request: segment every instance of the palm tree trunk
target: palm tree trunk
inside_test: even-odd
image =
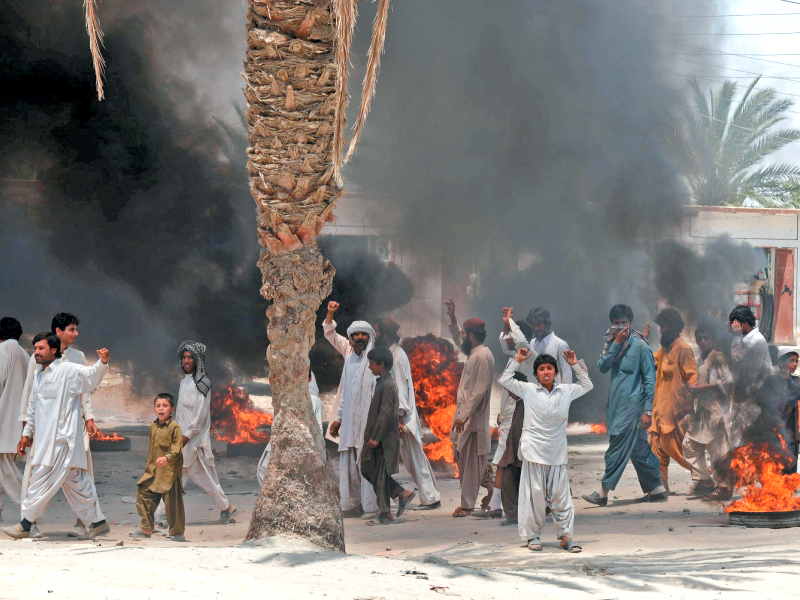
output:
[[[247,536],[248,541],[278,534],[297,534],[323,547],[344,552],[345,546],[338,488],[331,467],[324,459],[324,439],[312,412],[308,390],[309,350],[314,341],[316,310],[331,291],[334,269],[317,248],[316,238],[341,192],[333,165],[342,148],[333,148],[336,112],[345,100],[336,95],[337,64],[334,53],[334,23],[330,0],[249,0],[245,72],[249,130],[248,169],[251,191],[257,206],[259,238],[262,249],[259,264],[263,278],[262,296],[271,301],[268,317],[270,379],[276,416],[272,428],[272,456],[261,493],[257,500]]]

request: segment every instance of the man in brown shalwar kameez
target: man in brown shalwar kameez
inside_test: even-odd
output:
[[[398,517],[402,515],[409,501],[415,496],[415,492],[406,489],[391,476],[399,471],[400,421],[398,388],[392,376],[393,356],[388,348],[380,347],[370,350],[367,356],[369,369],[377,378],[364,432],[364,443],[361,453],[360,473],[373,487],[377,498],[378,510],[375,521],[370,524],[387,524],[393,521],[390,503],[393,498],[399,498]]]
[[[691,411],[690,387],[697,385],[697,366],[695,357],[690,347],[680,336],[685,324],[677,310],[668,308],[661,311],[655,319],[661,330],[661,348],[655,353],[656,373],[656,383],[651,422],[649,428],[651,449],[659,460],[662,483],[669,493],[668,478],[668,468],[672,459],[688,470],[692,469],[683,457],[683,440],[686,429],[681,420]]]
[[[445,303],[450,321],[449,327],[455,343],[467,357],[457,393],[457,403],[450,434],[461,483],[461,503],[454,513],[454,517],[468,516],[474,509],[481,486],[489,491],[481,505],[488,506],[494,487],[492,468],[487,459],[491,446],[491,438],[489,412],[491,391],[495,365],[492,353],[483,343],[486,336],[485,322],[476,318],[469,319],[459,328],[455,314],[455,303],[450,298]]]

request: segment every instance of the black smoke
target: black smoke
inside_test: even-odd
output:
[[[703,272],[694,280],[669,270],[671,257],[658,242],[675,234],[689,199],[687,183],[663,139],[684,99],[685,81],[668,72],[687,72],[671,58],[673,33],[709,32],[715,19],[669,19],[668,14],[714,14],[714,2],[634,1],[597,2],[512,0],[488,5],[477,0],[431,2],[412,0],[393,6],[376,99],[359,150],[345,177],[359,191],[386,190],[409,197],[404,208],[406,232],[423,253],[426,247],[444,251],[479,275],[479,290],[469,314],[460,306],[459,317],[480,316],[490,324],[489,345],[498,353],[501,307],[514,306],[519,319],[537,305],[550,309],[554,329],[592,367],[601,351],[611,305],[620,302],[633,306],[637,329],[655,314],[661,289],[682,286],[678,303],[714,301],[714,310],[724,303],[719,297],[703,298],[704,276],[713,276],[714,289],[728,289],[731,302],[736,281],[751,273],[741,260],[721,273]],[[606,379],[591,367],[596,387],[592,400],[575,403],[578,418],[601,420],[604,413]],[[685,249],[686,266],[721,261]],[[466,276],[457,284],[462,290],[470,283]],[[675,275],[684,278],[679,282],[664,281]],[[362,5],[363,23],[371,18]],[[691,307],[696,313],[713,307]]]
[[[153,0],[135,3],[103,2],[99,16],[106,33],[106,100],[99,103],[94,92],[94,78],[80,3],[11,0],[0,7],[0,189],[3,217],[0,221],[2,313],[19,318],[27,334],[48,329],[52,314],[69,310],[82,318],[80,346],[91,356],[93,348],[108,345],[117,364],[128,364],[137,384],[174,381],[177,368],[175,352],[182,339],[197,339],[208,345],[211,377],[230,361],[248,376],[263,369],[266,344],[265,301],[261,296],[254,206],[248,190],[244,165],[225,151],[233,144],[240,158],[244,153],[213,119],[225,110],[234,115],[226,121],[237,121],[229,99],[241,97],[240,69],[244,46],[244,6],[201,0],[187,4]],[[331,258],[343,257],[335,285],[348,291],[340,295],[373,311],[377,301],[393,307],[411,294],[410,282],[376,260],[331,249]]]

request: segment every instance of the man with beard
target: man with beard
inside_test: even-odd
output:
[[[399,412],[399,456],[411,475],[420,493],[420,504],[415,510],[429,510],[441,507],[440,492],[430,464],[423,450],[421,424],[418,416],[410,363],[407,355],[400,345],[399,324],[387,316],[375,324],[376,346],[390,349],[393,359],[391,374],[398,388]]]
[[[538,356],[545,354],[555,357],[558,363],[558,372],[556,383],[572,384],[572,370],[569,364],[564,360],[564,353],[569,350],[568,344],[553,333],[550,312],[546,309],[539,306],[530,311],[526,319],[533,332],[533,337],[530,347],[534,354]]]
[[[364,433],[376,382],[375,376],[370,372],[367,354],[374,347],[375,332],[371,325],[364,321],[354,321],[347,330],[347,338],[338,334],[333,316],[339,308],[339,302],[330,301],[323,327],[325,337],[344,358],[344,365],[336,398],[337,408],[336,417],[329,427],[330,437],[339,438],[339,485],[342,511],[345,517],[356,517],[366,513],[378,512],[377,498],[371,484],[362,476],[359,468],[361,451],[364,443]]]
[[[786,474],[797,473],[798,443],[800,439],[800,432],[798,420],[798,401],[800,401],[800,377],[793,375],[798,366],[798,352],[790,351],[781,355],[778,360],[778,372],[766,380],[761,396],[764,410],[767,414],[762,414],[762,420],[767,421],[762,429],[766,431],[773,431],[782,438],[786,454],[790,460],[782,472]]]
[[[482,508],[487,508],[493,493],[492,469],[487,459],[491,446],[491,436],[489,420],[491,388],[494,375],[494,359],[490,350],[483,344],[486,336],[485,323],[479,318],[470,318],[459,328],[455,313],[455,302],[449,298],[445,303],[449,321],[449,328],[456,346],[468,357],[458,387],[455,411],[449,439],[453,442],[456,462],[458,467],[461,486],[461,503],[454,513],[453,517],[463,517],[472,513],[481,487],[486,488],[488,493],[481,503]]]
[[[18,341],[22,334],[22,328],[18,320],[10,317],[5,317],[0,320],[0,519],[7,495],[18,506],[21,502],[21,488],[22,476],[15,463],[18,442],[22,432],[22,427],[17,418],[17,409],[24,385],[29,357],[21,347]]]
[[[516,501],[513,502],[513,517],[502,507],[509,503],[506,499],[510,492],[502,493],[504,489],[503,485],[504,477],[500,463],[504,453],[518,399],[502,387],[500,410],[497,419],[499,434],[498,444],[492,462],[497,468],[495,475],[494,488],[490,502],[486,508],[473,512],[472,517],[486,519],[501,518],[506,511],[506,519],[501,524],[516,524]],[[510,357],[507,363],[507,368],[514,361],[514,357],[518,348],[530,348],[529,340],[533,337],[533,333],[529,325],[524,321],[518,324],[513,320],[514,309],[510,307],[504,307],[502,311],[503,331],[500,335],[500,343],[501,351]],[[520,375],[524,375],[528,381],[533,379],[533,363],[537,355],[533,354],[520,365]]]
[[[81,321],[74,315],[62,312],[55,315],[51,322],[51,332],[57,336],[61,343],[61,362],[65,362],[85,366],[86,360],[84,353],[73,346],[79,335],[78,327]],[[91,395],[93,389],[81,394],[81,406],[84,442],[84,446],[86,454],[87,470],[90,478],[94,481],[93,462],[90,447],[90,438],[98,432],[94,419]],[[32,355],[29,363],[27,376],[22,398],[20,420],[24,422],[37,365]],[[77,537],[85,533],[85,526],[78,517],[73,528],[66,534],[70,537]],[[26,465],[23,478],[22,491],[22,498],[26,496],[31,473],[30,459]],[[41,534],[35,522],[32,527],[30,538],[40,538]],[[29,451],[31,458],[35,453],[35,441]]]
[[[683,450],[685,461],[691,466],[693,485],[691,493],[698,496],[713,493],[718,500],[730,499],[732,493],[731,486],[726,475],[717,468],[720,460],[728,454],[730,447],[727,425],[730,413],[731,397],[733,390],[733,378],[725,355],[716,348],[717,338],[713,325],[707,324],[697,327],[695,334],[696,341],[701,353],[697,368],[698,383],[690,389],[694,402],[690,425],[683,442]],[[707,450],[711,461],[712,470],[710,474],[704,457]]]
[[[220,484],[211,447],[210,432],[210,393],[211,384],[205,368],[205,344],[188,340],[181,343],[177,355],[184,376],[180,384],[175,416],[182,433],[183,455],[182,482],[191,480],[214,500],[220,511],[219,523],[227,525],[240,510],[228,500]],[[159,506],[159,513],[164,510],[163,500]]]
[[[586,501],[597,506],[608,506],[608,492],[615,489],[629,461],[633,464],[645,496],[639,501],[650,502],[667,502],[668,495],[659,475],[659,462],[648,444],[646,429],[650,427],[655,386],[655,367],[652,353],[643,336],[632,329],[633,311],[629,306],[619,304],[612,307],[609,314],[611,325],[605,336],[605,346],[597,364],[601,373],[611,373],[606,422],[609,438],[609,446],[605,454],[605,471],[599,491],[581,497]]]
[[[651,424],[649,430],[651,447],[660,464],[661,482],[669,493],[668,468],[672,459],[688,470],[692,469],[683,457],[683,440],[685,430],[681,422],[691,409],[689,388],[697,384],[697,364],[691,348],[680,337],[684,323],[678,311],[669,307],[661,311],[656,318],[656,323],[661,330],[660,349],[655,353],[656,383]]]
[[[731,364],[734,376],[734,403],[732,408],[730,439],[732,449],[738,448],[745,443],[744,432],[758,417],[760,410],[756,399],[763,384],[773,373],[768,344],[756,325],[756,319],[749,306],[739,305],[729,314],[729,325],[733,337],[731,347]]]
[[[49,331],[34,336],[34,356],[38,366],[35,376],[23,431],[16,450],[23,456],[35,435],[37,443],[36,454],[29,459],[32,467],[28,492],[21,504],[21,522],[12,527],[2,528],[5,533],[14,539],[29,538],[31,527],[47,510],[51,501],[59,489],[63,489],[67,502],[83,523],[90,524],[79,539],[91,539],[110,530],[100,509],[95,486],[87,471],[87,459],[84,442],[80,395],[97,388],[108,371],[109,351],[104,348],[97,351],[100,360],[91,367],[61,362],[61,340]]]

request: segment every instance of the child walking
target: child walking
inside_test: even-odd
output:
[[[373,486],[377,498],[378,510],[374,524],[388,524],[394,520],[391,511],[390,503],[393,498],[399,498],[398,517],[403,514],[409,501],[415,496],[415,492],[403,488],[392,476],[399,471],[399,435],[401,423],[399,413],[399,392],[391,373],[393,365],[393,356],[389,348],[380,347],[370,350],[367,356],[371,373],[378,377],[366,422],[360,466],[362,476]]]
[[[153,532],[155,511],[163,498],[165,506],[167,521],[169,528],[169,539],[180,542],[185,542],[185,519],[181,476],[183,464],[182,449],[182,433],[180,427],[172,418],[175,402],[174,397],[168,393],[157,394],[154,403],[156,419],[150,426],[149,449],[145,474],[138,480],[137,509],[142,519],[140,527],[129,535],[138,538],[150,538]]]
[[[563,357],[572,368],[578,380],[577,384],[554,384],[559,366],[555,358],[547,354],[538,355],[534,362],[534,372],[537,382],[524,383],[514,379],[514,375],[522,362],[531,356],[531,350],[521,348],[498,380],[499,384],[524,401],[524,417],[519,449],[522,461],[518,514],[519,535],[528,541],[528,550],[542,551],[540,536],[546,517],[546,507],[550,508],[562,548],[571,552],[581,552],[581,547],[572,540],[574,524],[574,508],[570,490],[567,463],[568,449],[566,431],[570,404],[593,388],[582,360],[579,364],[574,351],[565,351]]]

